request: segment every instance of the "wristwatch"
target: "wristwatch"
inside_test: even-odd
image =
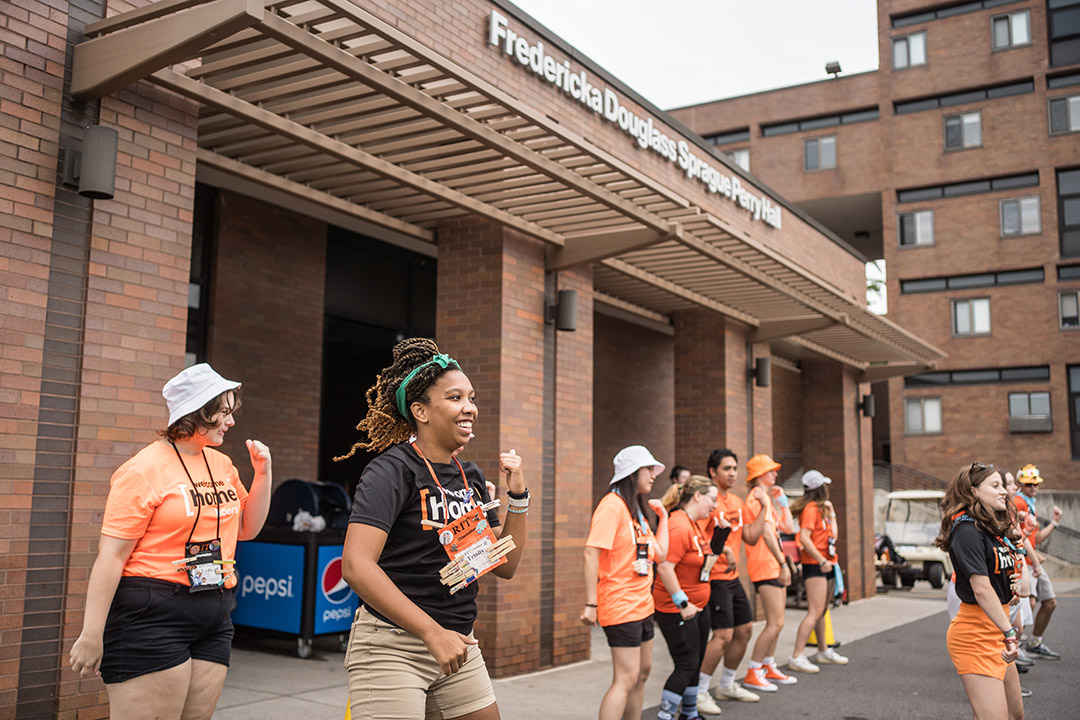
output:
[[[678,604],[677,602],[676,607],[681,610],[687,608],[689,603],[688,604],[688,599],[682,599]]]

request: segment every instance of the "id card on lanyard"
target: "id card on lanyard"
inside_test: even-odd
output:
[[[707,540],[697,524],[693,519],[689,519],[692,531],[694,535],[693,540],[697,553],[702,559],[702,566],[699,573],[699,581],[703,583],[709,582],[712,569],[717,561],[718,556],[711,552],[711,546],[708,546]]]
[[[648,556],[650,538],[649,534],[645,529],[647,525],[643,516],[639,513],[639,520],[636,525],[632,517],[629,523],[632,538],[634,538],[636,549],[635,559],[632,564],[633,569],[636,574],[643,577],[649,575],[651,570],[651,563]]]
[[[191,592],[196,592],[223,588],[226,578],[233,573],[232,562],[223,560],[220,536],[220,497],[204,450],[202,454],[215,500],[216,529],[214,538],[200,541],[192,541],[201,516],[202,500],[196,502],[196,518],[184,547],[184,558],[173,562],[181,566],[177,570],[187,572]],[[176,446],[170,441],[181,465],[198,497],[202,497]]]
[[[465,582],[454,585],[451,589],[451,595],[507,561],[505,556],[491,561],[487,551],[495,545],[496,539],[482,506],[477,505],[456,520],[450,521],[446,493],[438,479],[430,463],[414,442],[411,446],[424,461],[436,486],[441,493],[445,516],[448,522],[439,532],[439,541],[450,560],[458,565],[465,575]],[[466,492],[465,505],[471,504],[472,491],[460,462],[454,457],[453,459],[460,471]]]

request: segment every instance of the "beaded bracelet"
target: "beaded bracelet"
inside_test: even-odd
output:
[[[518,514],[527,514],[528,510],[528,504],[526,506],[519,508],[510,505],[507,509],[509,513]]]

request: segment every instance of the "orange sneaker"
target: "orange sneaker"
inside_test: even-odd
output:
[[[747,674],[742,681],[743,686],[752,690],[760,692],[777,692],[779,687],[765,679],[765,670],[763,666],[762,668],[752,668],[748,669]]]
[[[785,674],[779,670],[775,663],[767,665],[763,665],[765,679],[779,685],[792,685],[798,682],[797,678]]]

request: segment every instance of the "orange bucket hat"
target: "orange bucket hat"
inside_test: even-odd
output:
[[[750,458],[746,463],[747,475],[746,482],[748,483],[770,471],[780,469],[782,465],[773,460],[768,454],[759,454]]]

